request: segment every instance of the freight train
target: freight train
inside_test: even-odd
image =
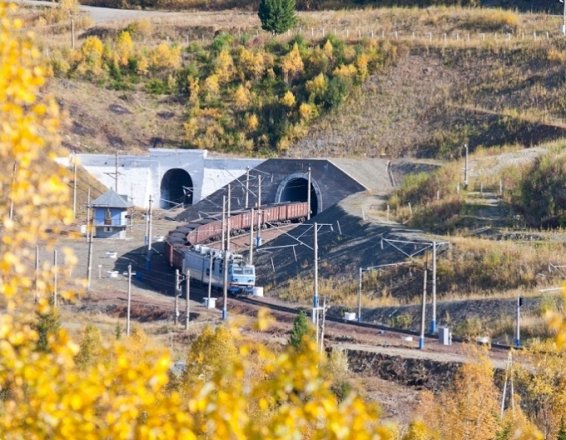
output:
[[[170,266],[183,271],[190,269],[192,278],[206,284],[211,280],[213,287],[223,287],[223,252],[200,244],[222,236],[222,220],[207,221],[194,222],[180,227],[169,233],[166,242],[166,255]],[[260,217],[258,222],[257,212],[254,213],[253,224],[292,222],[307,219],[308,207],[307,202],[293,202],[262,207]],[[247,265],[241,255],[228,253],[228,288],[231,293],[250,293],[255,285],[255,269],[253,265]],[[250,228],[252,223],[252,215],[251,211],[246,211],[230,216],[230,231],[239,231]],[[212,262],[212,271],[209,269]]]

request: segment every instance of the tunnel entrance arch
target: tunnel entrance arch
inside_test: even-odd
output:
[[[192,179],[188,172],[182,169],[175,168],[167,171],[162,177],[160,189],[160,207],[164,209],[170,209],[179,206],[183,206],[185,207],[192,204],[194,187]]]
[[[287,177],[279,186],[276,195],[276,203],[293,202],[304,202],[308,201],[308,175],[305,173],[296,173]],[[311,185],[310,189],[311,195],[311,216],[315,216],[322,211],[322,201],[320,191],[315,181],[311,178]]]

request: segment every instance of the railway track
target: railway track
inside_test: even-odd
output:
[[[356,328],[360,328],[378,331],[382,331],[394,334],[419,337],[420,333],[415,331],[404,329],[400,329],[380,324],[354,321],[348,321],[338,316],[331,314],[326,314],[326,321],[336,323]],[[293,307],[279,304],[275,304],[248,297],[235,297],[230,299],[232,300],[258,307],[263,307],[272,310],[296,315],[301,311],[309,313],[311,310],[304,307]],[[490,350],[503,351],[507,351],[514,347],[509,345],[497,343],[490,343]],[[424,336],[429,341],[438,339],[435,335],[428,333]],[[460,344],[466,342],[463,338],[453,337],[452,341]]]

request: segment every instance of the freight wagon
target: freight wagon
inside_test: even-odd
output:
[[[260,212],[259,224],[288,222],[307,219],[308,213],[308,204],[305,202],[293,202],[281,204],[269,205],[262,208]],[[222,220],[214,220],[214,221],[202,224],[196,222],[189,225],[192,229],[186,236],[186,244],[193,245],[204,243],[213,238],[218,237],[222,234]],[[251,211],[246,211],[230,216],[230,230],[244,230],[251,228],[252,218]],[[258,224],[258,213],[254,212],[254,224]]]

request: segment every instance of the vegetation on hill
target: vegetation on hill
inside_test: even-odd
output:
[[[147,92],[158,95],[172,95],[187,101],[187,118],[185,124],[186,146],[216,150],[267,154],[286,151],[297,138],[303,136],[311,120],[339,106],[353,90],[371,74],[392,62],[396,55],[395,46],[374,41],[348,44],[332,36],[320,42],[309,42],[299,37],[286,43],[273,42],[263,48],[255,48],[252,42],[238,41],[226,34],[220,34],[208,45],[193,43],[185,48],[163,42],[151,48],[135,42],[127,28],[114,38],[103,41],[94,36],[87,37],[79,50],[52,53],[52,63],[55,74],[71,78],[83,78],[116,89],[130,89],[140,82]]]

